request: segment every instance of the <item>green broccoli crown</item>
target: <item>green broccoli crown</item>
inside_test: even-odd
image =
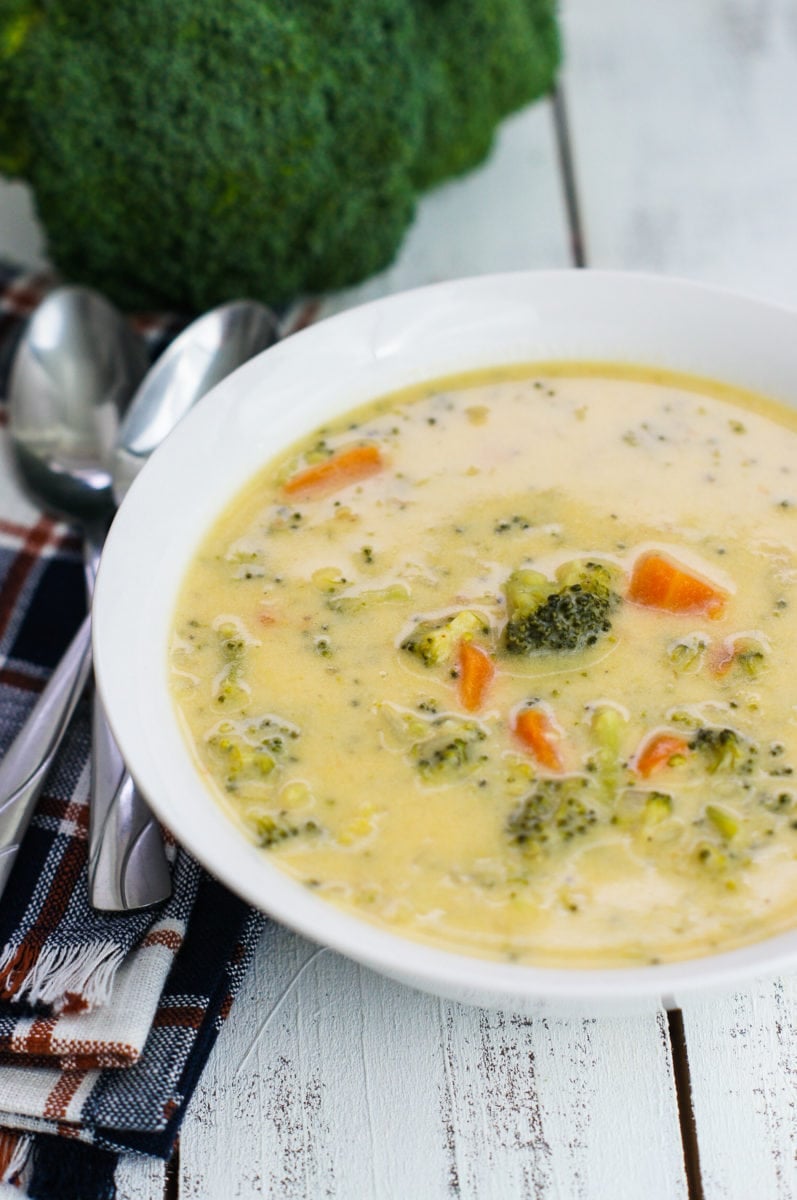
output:
[[[8,0],[0,14],[0,169],[30,182],[52,259],[66,278],[100,287],[121,305],[202,309],[244,293],[276,305],[303,293],[348,286],[389,264],[411,220],[417,192],[478,163],[488,151],[499,119],[544,93],[552,83],[559,56],[554,0],[358,0],[238,0],[232,5],[215,0],[125,0],[113,6],[90,0]]]
[[[599,821],[599,812],[592,802],[590,781],[586,776],[572,775],[563,777],[539,779],[506,821],[506,831],[511,842],[534,853],[555,849],[563,844],[588,833]]]
[[[524,590],[508,585],[507,594],[511,609],[504,633],[504,645],[512,654],[528,654],[546,651],[554,652],[583,650],[593,645],[612,629],[611,617],[620,602],[620,595],[614,590],[612,573],[601,564],[589,562],[572,564],[561,575],[558,589],[544,593],[538,585]]]

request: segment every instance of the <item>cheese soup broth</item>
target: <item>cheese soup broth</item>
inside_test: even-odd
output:
[[[791,649],[797,642],[797,432],[791,411],[691,379],[652,372],[567,365],[448,379],[384,399],[330,424],[263,469],[209,531],[187,575],[175,617],[170,667],[175,702],[208,785],[266,856],[326,898],[410,937],[479,955],[542,964],[601,966],[673,960],[736,946],[794,925],[797,896],[797,737]]]

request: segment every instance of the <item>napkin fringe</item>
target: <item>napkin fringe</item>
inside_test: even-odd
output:
[[[116,973],[124,960],[124,950],[117,942],[108,941],[89,945],[60,947],[55,946],[45,947],[37,954],[9,945],[0,956],[0,994],[5,999],[52,1007],[55,1012],[67,1008],[74,1011],[92,1008],[107,1003],[110,997]]]
[[[32,1136],[5,1131],[0,1131],[0,1182],[15,1185],[27,1182],[23,1177],[23,1173],[29,1164],[33,1142]]]

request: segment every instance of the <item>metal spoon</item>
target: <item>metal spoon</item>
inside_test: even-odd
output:
[[[108,460],[117,435],[121,413],[147,369],[146,347],[118,312],[96,293],[84,288],[63,288],[54,291],[36,308],[16,352],[9,383],[10,428],[19,470],[31,493],[48,510],[70,521],[79,520],[85,532],[87,585],[91,588],[101,546],[114,506]],[[37,798],[91,669],[90,622],[87,616],[0,766],[0,893],[6,883]]]
[[[87,555],[87,572],[93,581],[101,540],[114,504],[107,467],[109,457],[120,477],[113,494],[120,500],[137,469],[193,403],[229,372],[279,337],[275,315],[255,302],[234,302],[211,312],[187,328],[148,373],[132,406],[123,433],[105,411],[111,398],[122,403],[144,371],[143,347],[113,308],[87,289],[60,289],[39,307],[15,358],[11,384],[12,425],[19,464],[28,483],[41,497],[46,489],[51,508],[70,514],[78,511],[97,537]],[[169,895],[170,883],[157,827],[124,766],[99,704],[95,705],[90,842],[90,871],[93,906],[115,911],[143,908]],[[87,677],[90,665],[90,621],[87,617],[0,767],[0,894],[6,881],[38,795]],[[73,384],[95,398],[99,419],[76,419],[74,396],[66,405],[63,398]],[[120,364],[101,373],[92,358],[95,345],[102,343],[102,362],[119,350]],[[58,339],[63,336],[77,349],[77,363],[59,359]],[[65,461],[53,455],[60,438],[64,434]],[[100,430],[101,455],[90,453]],[[72,423],[84,439],[65,436]],[[122,354],[117,341],[126,343]]]
[[[270,310],[253,301],[235,301],[213,310],[189,325],[155,363],[140,386],[121,425],[112,460],[113,494],[119,504],[142,466],[187,411],[220,380],[257,353],[271,345],[279,336],[276,317]],[[89,889],[94,907],[113,910],[121,905],[126,878],[136,865],[128,847],[136,847],[135,832],[142,820],[142,801],[106,724],[94,728],[91,815],[89,842]]]

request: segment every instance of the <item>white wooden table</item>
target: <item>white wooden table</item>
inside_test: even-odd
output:
[[[797,977],[774,980],[667,1014],[612,1020],[532,1020],[456,1006],[403,988],[272,926],[194,1097],[174,1164],[132,1164],[120,1189],[127,1200],[315,1199],[366,1200],[697,1200],[794,1200],[797,1187]],[[462,275],[505,269],[580,266],[656,271],[724,284],[797,307],[797,0],[564,0],[562,16],[567,59],[558,96],[506,121],[487,165],[425,199],[398,261],[387,274],[325,304],[325,312],[401,288]],[[0,252],[37,261],[44,251],[23,191],[0,190]]]

